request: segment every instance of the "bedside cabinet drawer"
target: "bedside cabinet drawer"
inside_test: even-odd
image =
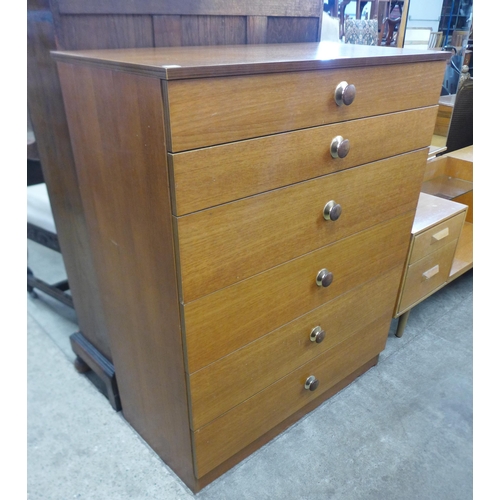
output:
[[[306,180],[426,147],[431,141],[437,107],[434,106],[300,130],[178,153],[168,153],[168,159],[171,183],[173,214],[179,216]],[[398,131],[397,135],[393,134],[394,129]]]
[[[409,266],[405,280],[400,304],[399,311],[403,311],[417,302],[445,283],[449,276],[457,243],[456,239],[429,255]]]
[[[207,425],[192,433],[196,449],[196,462],[198,478],[208,472],[317,397],[374,357],[385,347],[390,313],[369,323],[355,335],[312,360],[258,393]],[[315,390],[306,390],[305,385],[307,379],[312,376],[320,383]]]
[[[390,79],[386,67],[372,67],[333,69],[215,78],[206,78],[171,81],[165,83],[169,109],[168,151],[177,152],[283,132],[422,107],[435,105],[439,97],[439,90],[443,77],[443,66],[441,61],[427,63],[397,64],[390,68]],[[338,105],[335,98],[337,87],[343,82],[355,86],[347,89]],[[349,105],[343,104],[352,101]]]
[[[182,217],[176,218],[183,302],[187,303],[331,243],[347,237],[379,223],[415,209],[422,176],[420,166],[427,156],[428,150],[424,149],[347,170]],[[342,210],[337,220],[333,220],[335,213],[326,221],[324,213],[329,202],[334,202]]]
[[[278,380],[300,366],[347,339],[360,330],[374,318],[392,311],[402,270],[398,266],[385,274],[354,289],[239,349],[189,376],[191,400],[192,428],[196,430]]]
[[[432,227],[425,231],[415,236],[410,258],[409,263],[412,264],[442,247],[447,245],[450,242],[455,240],[459,237],[465,218],[466,212],[465,210],[445,221]]]

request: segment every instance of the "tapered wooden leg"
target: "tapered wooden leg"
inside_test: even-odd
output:
[[[410,312],[410,310],[408,310],[399,317],[397,329],[395,336],[401,338],[402,336],[407,323]]]

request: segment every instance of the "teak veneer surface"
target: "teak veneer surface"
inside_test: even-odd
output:
[[[191,441],[189,430],[189,418],[177,290],[175,262],[164,136],[162,99],[160,82],[150,78],[83,66],[59,65],[59,75],[64,91],[64,99],[84,208],[90,228],[90,239],[104,301],[111,344],[124,416],[178,475],[188,481],[192,474]]]
[[[202,428],[192,433],[196,451],[196,464],[197,478],[202,476],[267,431],[333,386],[352,372],[352,366],[360,366],[368,361],[384,349],[387,337],[389,312],[365,326],[352,337],[300,367],[278,381]],[[308,376],[313,374],[321,383],[314,392],[304,391],[304,384]]]
[[[404,311],[418,302],[424,297],[435,290],[440,286],[445,284],[448,279],[453,260],[454,255],[458,240],[456,239],[409,266],[405,279],[404,290],[399,307],[400,312]],[[436,266],[439,266],[439,272],[426,280],[423,274]]]
[[[185,329],[189,373],[192,373],[297,317],[337,297],[351,289],[404,262],[410,241],[409,234],[414,215],[414,209],[407,213],[269,270],[182,306]],[[329,269],[334,275],[333,283],[327,288],[317,287],[316,275],[323,268]]]
[[[422,180],[422,171],[419,167],[428,155],[426,149],[382,160],[329,175],[175,219],[178,238],[183,303],[187,303],[301,255],[414,209]],[[342,206],[342,213],[338,221],[326,221],[323,216],[323,208],[331,199]]]
[[[388,47],[377,47],[329,42],[272,44],[198,47],[194,50],[190,47],[165,47],[106,50],[53,51],[53,56],[56,60],[65,61],[74,64],[101,65],[118,70],[143,73],[169,80],[237,75],[242,75],[324,69],[374,66],[435,61],[444,61],[450,58],[450,54],[446,52],[422,51]],[[412,91],[417,91],[429,76],[426,71],[418,73],[418,86],[414,85]],[[432,105],[436,105],[439,92],[438,87],[436,99],[432,99]],[[391,87],[391,78],[383,83]],[[436,88],[432,87],[432,94],[436,93]],[[407,95],[410,99],[413,92]]]
[[[272,134],[426,106],[432,106],[439,95],[435,88],[442,80],[442,61],[428,63],[398,64],[391,67],[391,77],[388,82],[386,67],[356,67],[255,75],[168,81],[166,85],[168,95],[170,130],[168,150],[174,152]],[[343,80],[356,86],[356,97],[350,106],[338,106],[333,98],[337,85]],[[408,94],[407,89],[417,80],[422,80],[414,92]]]
[[[170,172],[174,214],[178,216],[269,190],[385,158],[389,149],[395,155],[429,146],[432,135],[432,124],[435,118],[436,106],[350,121],[264,137],[168,155]],[[330,153],[331,140],[338,135],[350,141],[350,149],[347,157],[333,159]],[[400,141],[400,134],[406,137],[405,141]]]
[[[189,376],[192,416],[192,428],[196,430],[290,372],[353,335],[374,317],[379,317],[392,308],[396,298],[397,287],[401,277],[401,265],[377,278],[349,291],[341,296],[281,327]],[[324,340],[318,344],[310,340],[311,329],[319,325],[326,333]]]
[[[411,264],[429,254],[453,240],[455,240],[459,237],[463,224],[465,216],[466,206],[463,206],[463,215],[459,217],[456,213],[446,220],[424,232],[415,236],[412,247],[410,263]],[[444,236],[440,237],[440,232],[442,234],[448,233]],[[438,236],[441,239],[436,239]]]
[[[425,134],[430,135],[429,121],[433,120],[447,54],[333,44],[293,44],[274,46],[150,49],[56,54],[92,251],[95,257],[125,418],[193,491],[197,491],[376,363],[386,339],[393,308],[387,303],[397,293],[396,274],[403,267],[426,159]],[[356,158],[360,139],[354,139],[353,164],[336,167],[317,161],[325,171],[316,175],[306,168],[281,179],[279,173],[245,191],[245,182],[235,189],[237,199],[213,199],[214,206],[176,212],[175,153],[230,141],[227,151],[264,135],[272,158],[283,137],[295,130],[314,127],[317,133],[330,124],[347,125],[355,119],[367,136],[374,135],[372,125],[362,125],[369,115],[387,125],[391,121],[401,143],[387,135],[385,157],[380,144],[366,146],[366,151]],[[265,341],[276,350],[284,338],[294,338],[300,353],[305,341],[294,337],[312,321],[325,323],[330,331],[324,345],[303,355],[279,351],[280,367],[273,371]],[[211,376],[216,385],[232,366],[244,371],[244,362],[255,366],[261,381],[235,377],[232,394],[220,392],[220,405],[200,389]],[[338,107],[331,98],[338,81],[352,79],[359,90],[353,105]],[[345,208],[340,220],[329,225],[322,215],[324,204],[333,198]],[[397,126],[405,112],[422,118],[422,132]],[[323,267],[333,272],[333,282],[326,288],[316,286],[316,275]],[[307,391],[303,385],[310,374],[321,380],[317,391]],[[176,22],[174,18],[151,20],[151,29]],[[112,14],[101,26],[118,26],[118,14]],[[256,36],[264,31],[262,23],[254,22]],[[246,163],[263,161],[249,153]],[[138,37],[148,37],[148,29],[139,29]],[[356,311],[353,304],[365,304],[363,311]],[[263,254],[260,245],[269,246]]]

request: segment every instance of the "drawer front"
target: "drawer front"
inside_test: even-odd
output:
[[[170,152],[176,152],[294,130],[433,105],[437,104],[445,67],[444,61],[392,65],[390,66],[334,69],[273,74],[171,81],[166,83],[168,110],[167,145]],[[357,87],[353,104],[338,106],[335,101],[335,89],[343,80]]]
[[[183,301],[187,303],[311,251],[416,208],[421,181],[428,150],[414,152],[347,170],[182,217],[173,219],[177,222],[177,226]],[[326,220],[323,215],[325,205],[330,201],[334,201],[342,206],[342,212],[338,221]]]
[[[302,365],[350,337],[371,321],[391,311],[394,305],[401,276],[401,267],[398,266],[387,273],[358,287],[264,336],[242,348],[196,372],[189,377],[191,401],[192,427],[195,431]],[[311,341],[311,331],[318,326],[322,333],[319,337],[320,342]]]
[[[298,317],[399,265],[401,271],[407,254],[414,211],[410,211],[394,219],[376,226],[248,279],[182,306],[189,372],[192,373]],[[316,285],[317,273],[325,267],[333,273],[333,282],[327,288]]]
[[[174,215],[182,215],[288,185],[428,146],[431,141],[437,106],[425,108],[357,120],[216,146],[181,153],[169,154],[169,163]],[[350,142],[348,154],[343,158],[333,158],[329,150],[333,139],[339,136]]]
[[[410,264],[415,262],[453,241],[458,239],[465,217],[465,211],[462,212],[435,226],[415,236],[412,248],[410,260]]]
[[[253,441],[329,389],[381,352],[385,347],[390,319],[390,313],[362,328],[357,334],[312,360],[202,428],[193,432],[193,437],[196,456],[197,477],[201,477]],[[312,374],[319,380],[319,387],[314,391],[309,391],[304,388],[305,381]]]
[[[409,266],[405,279],[399,309],[399,313],[415,304],[442,285],[447,281],[452,264],[457,243],[456,239],[438,250]]]

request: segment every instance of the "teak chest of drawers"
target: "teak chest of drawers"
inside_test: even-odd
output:
[[[410,238],[410,233],[434,125],[447,54],[384,48],[311,43],[306,44],[55,52],[94,259],[99,278],[124,416],[193,491],[200,489],[375,364],[385,344]]]

